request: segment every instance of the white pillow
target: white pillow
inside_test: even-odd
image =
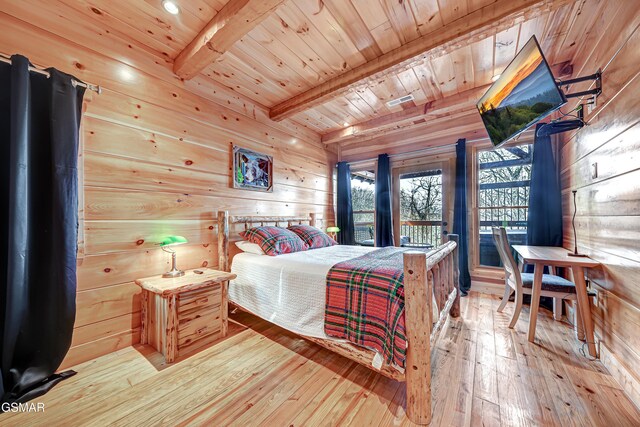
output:
[[[261,255],[266,255],[262,248],[258,244],[242,240],[243,241],[236,241],[235,244],[241,251],[254,254]]]

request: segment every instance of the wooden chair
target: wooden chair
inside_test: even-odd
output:
[[[514,290],[516,307],[508,328],[513,328],[518,320],[522,307],[523,294],[531,295],[531,290],[533,283],[533,274],[521,272],[512,254],[505,227],[493,227],[492,231],[494,242],[498,250],[505,272],[505,291],[501,302],[497,310],[498,312],[502,312]],[[544,274],[542,280],[541,296],[552,297],[554,302],[553,303],[554,319],[561,320],[562,316],[562,300],[576,300],[576,295],[575,284],[570,281],[555,275],[551,267],[551,274]],[[581,326],[581,321],[576,309],[576,323]]]

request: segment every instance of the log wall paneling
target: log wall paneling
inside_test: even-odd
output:
[[[631,385],[639,383],[640,347],[638,332],[640,325],[640,293],[638,289],[640,274],[640,189],[637,182],[640,177],[640,123],[638,94],[640,90],[640,12],[634,2],[612,1],[602,5],[598,31],[589,33],[589,40],[579,50],[574,62],[577,73],[584,75],[601,68],[603,72],[603,93],[598,99],[597,108],[585,116],[589,126],[564,137],[561,154],[565,247],[574,247],[570,220],[574,212],[571,191],[577,189],[577,209],[576,224],[579,250],[602,263],[604,268],[589,272],[589,276],[598,291],[597,302],[591,306],[595,325],[605,363],[620,374],[619,379],[624,386],[629,386],[628,393],[639,404],[637,391]],[[592,175],[592,164],[597,164],[597,176]]]
[[[157,59],[153,52],[143,50],[133,37],[127,49],[122,28],[98,35],[69,2],[47,2],[41,6],[48,10],[76,14],[30,12],[28,2],[10,2],[0,15],[0,22],[6,30],[0,34],[2,52],[23,54],[36,64],[55,67],[103,87],[102,95],[86,92],[86,114],[83,119],[84,165],[84,256],[79,260],[76,327],[70,351],[62,367],[67,367],[139,342],[140,318],[139,288],[132,282],[137,278],[161,273],[169,268],[170,257],[156,246],[159,238],[167,234],[185,235],[190,243],[176,248],[180,268],[217,267],[216,210],[227,210],[233,215],[296,215],[315,211],[333,223],[333,167],[337,155],[324,149],[317,134],[290,124],[265,124],[266,112],[258,107],[239,106],[238,98],[217,94],[218,86],[212,82],[208,90],[197,77],[187,84],[169,74],[168,65]],[[231,150],[234,144],[272,155],[274,159],[274,193],[263,193],[231,189],[230,176]],[[103,29],[115,19],[102,8],[103,16],[93,13]],[[86,32],[73,30],[68,19],[88,27]]]

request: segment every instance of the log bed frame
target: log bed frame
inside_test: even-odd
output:
[[[407,342],[406,365],[405,374],[389,366],[384,366],[378,370],[371,365],[374,355],[374,351],[355,345],[306,336],[302,337],[378,372],[387,377],[406,383],[407,394],[406,405],[406,412],[410,420],[418,424],[429,424],[432,416],[431,407],[431,354],[449,314],[455,318],[460,316],[460,303],[457,235],[450,234],[447,242],[428,254],[418,251],[408,251],[404,253],[405,321]],[[288,216],[273,216],[269,217],[245,216],[230,217],[227,211],[218,211],[218,236],[219,270],[229,271],[230,264],[229,247],[229,224],[244,224],[245,229],[255,225],[279,224],[288,225],[306,223],[315,227],[318,220],[314,213],[306,217]],[[433,299],[437,305],[439,316],[434,322],[432,311]]]

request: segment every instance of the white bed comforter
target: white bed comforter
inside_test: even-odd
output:
[[[360,256],[376,249],[372,247],[337,245],[330,247],[276,256],[271,256],[242,253],[236,255],[233,259],[231,271],[238,277],[229,284],[229,300],[250,311],[268,321],[298,334],[320,338],[327,338],[324,332],[324,318],[326,291],[326,276],[331,267],[339,262]]]

